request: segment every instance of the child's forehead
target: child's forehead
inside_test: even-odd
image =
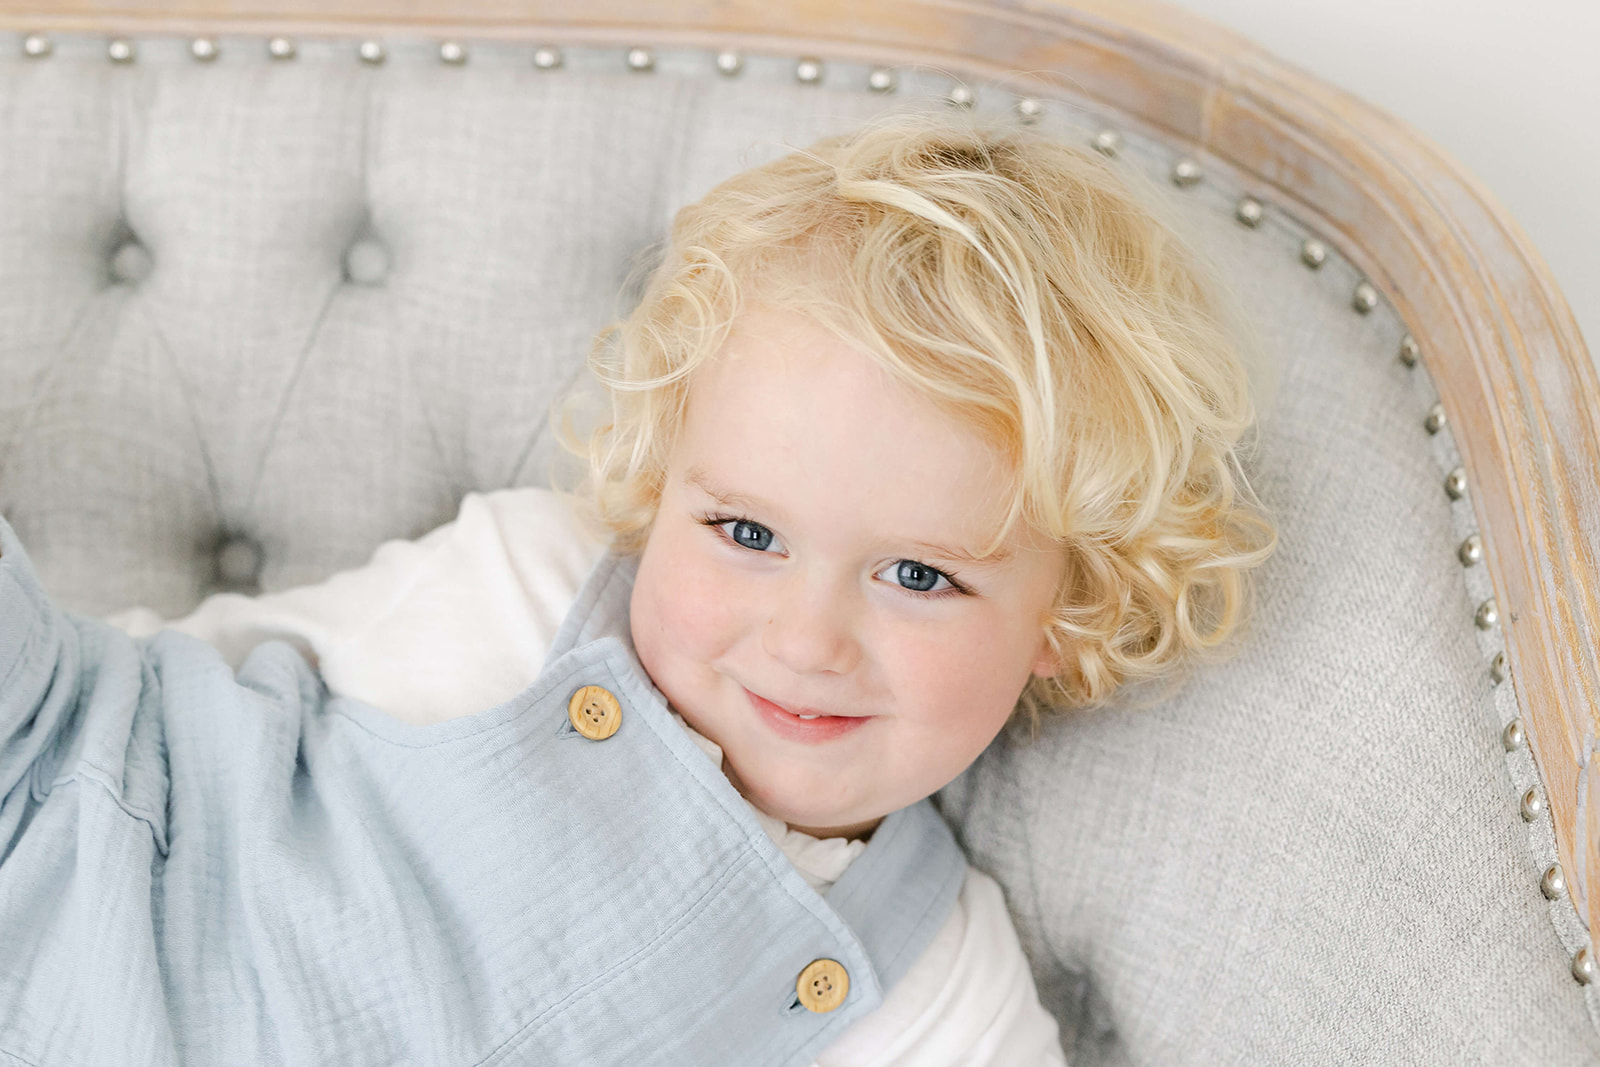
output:
[[[1008,481],[1014,465],[1012,451],[985,425],[982,407],[944,396],[832,318],[803,309],[758,304],[737,316],[724,343],[690,375],[684,415],[698,411],[724,421],[737,419],[753,432],[798,424],[803,432],[819,434],[812,444],[820,454],[834,440],[881,446],[879,451],[894,451],[896,445],[913,444],[913,452],[944,458],[946,470],[976,471],[984,482]]]

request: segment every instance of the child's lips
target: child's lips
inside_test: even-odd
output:
[[[851,716],[837,716],[814,708],[789,704],[771,700],[753,693],[751,695],[788,713],[795,716],[810,719],[825,717],[853,717]]]
[[[753,707],[767,725],[780,735],[788,739],[814,743],[830,740],[851,732],[867,722],[872,716],[833,715],[810,707],[792,707],[776,703],[746,689],[746,693]]]

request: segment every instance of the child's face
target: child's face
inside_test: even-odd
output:
[[[887,814],[933,793],[969,766],[1005,723],[1031,672],[1047,676],[1053,667],[1043,628],[1064,564],[1047,540],[1024,528],[1010,537],[1005,558],[976,561],[999,526],[1007,470],[1002,456],[831,333],[792,313],[755,310],[739,319],[723,351],[699,370],[631,596],[631,630],[642,664],[671,704],[693,727],[723,747],[729,779],[759,809],[810,833],[860,835]]]

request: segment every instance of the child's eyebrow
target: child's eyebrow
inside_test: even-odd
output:
[[[904,544],[931,556],[979,566],[1001,564],[1013,559],[1014,551],[1008,546],[1002,545],[987,553],[973,551],[962,547],[908,539]],[[768,513],[779,512],[777,518],[782,519],[781,509],[738,492],[717,488],[711,484],[703,468],[693,467],[686,471],[684,477],[685,482],[701,490],[721,504],[743,510]]]
[[[718,488],[711,484],[703,468],[693,467],[686,471],[684,478],[685,482],[701,490],[721,504],[747,510],[782,511],[768,504],[756,500],[744,494]]]

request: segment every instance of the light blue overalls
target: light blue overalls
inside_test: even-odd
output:
[[[419,728],[328,692],[309,665],[284,642],[261,645],[234,675],[209,645],[170,631],[137,643],[104,624],[64,614],[48,602],[13,531],[0,519],[0,1064],[50,1067],[171,1065],[804,1064],[881,1000],[946,920],[963,879],[964,857],[927,800],[888,817],[826,898],[810,889],[760,828],[742,799],[676,723],[637,661],[627,635],[633,561],[608,556],[585,583],[534,685],[510,701],[472,716]],[[589,685],[615,696],[621,724],[609,738],[590,741],[568,718],[569,696]],[[837,961],[849,991],[833,1011],[811,1011],[796,982],[815,960]]]

